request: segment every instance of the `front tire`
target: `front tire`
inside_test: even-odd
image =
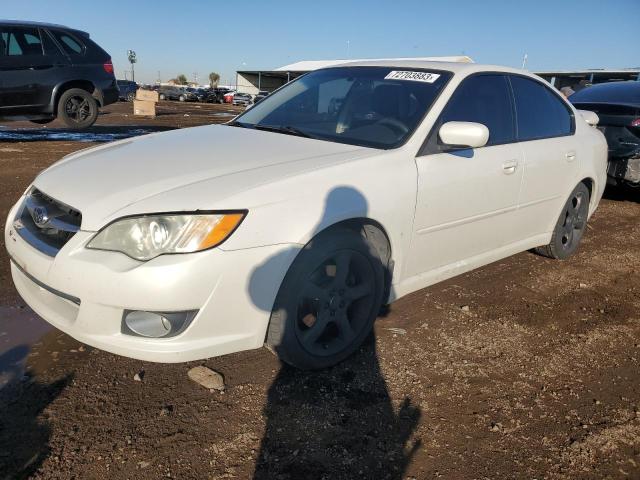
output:
[[[563,260],[571,256],[577,249],[586,228],[589,209],[590,195],[588,188],[584,183],[580,183],[573,191],[564,206],[554,229],[550,243],[548,245],[536,248],[536,252],[542,255],[550,258]]]
[[[265,343],[285,362],[300,369],[311,370],[324,368],[337,364],[355,352],[369,334],[382,305],[385,279],[385,262],[380,256],[377,250],[367,239],[362,231],[339,227],[320,233],[302,249],[289,269],[278,293],[272,313]]]
[[[179,97],[179,101],[181,102],[185,102],[186,98],[184,95],[182,95]]]
[[[164,94],[160,94],[159,96],[159,100],[165,100],[166,98]]]
[[[75,129],[82,129],[87,128],[94,124],[98,115],[98,105],[96,101],[89,92],[78,88],[73,88],[64,92],[60,97],[58,104],[58,117],[65,123],[68,128]]]

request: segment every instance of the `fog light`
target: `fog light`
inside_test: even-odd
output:
[[[122,333],[152,338],[163,338],[172,337],[184,331],[195,316],[198,311],[174,312],[158,312],[136,311],[125,311],[123,316],[122,329]]]

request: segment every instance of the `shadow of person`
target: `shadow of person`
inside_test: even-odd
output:
[[[362,347],[352,356],[333,367],[318,371],[303,371],[283,364],[269,390],[263,412],[266,424],[254,473],[254,479],[352,479],[356,478],[401,479],[420,442],[414,435],[421,412],[407,397],[395,407],[380,368],[374,335],[370,334]],[[322,231],[337,218],[366,218],[368,209],[365,197],[353,187],[343,186],[334,189],[327,195],[322,216],[315,227],[315,233]],[[249,283],[249,292],[255,305],[271,313],[273,306],[273,274],[291,263],[301,249],[289,250],[274,256],[255,269]],[[303,249],[308,252],[320,247],[312,240]],[[386,278],[390,279],[387,262],[383,266]],[[296,328],[289,321],[284,328]],[[376,234],[363,232],[364,237]]]
[[[48,444],[51,433],[49,423],[38,418],[41,413],[64,389],[72,380],[71,374],[49,384],[44,384],[30,379],[33,375],[28,371],[23,375],[21,368],[13,367],[12,375],[0,391],[0,480],[28,478],[36,471],[49,454]],[[0,365],[17,365],[28,350],[22,345],[4,353],[0,359]]]

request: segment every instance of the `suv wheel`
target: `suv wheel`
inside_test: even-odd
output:
[[[126,100],[129,102],[133,102],[135,100],[136,94],[135,92],[129,92],[126,96]]]
[[[179,97],[179,101],[182,102],[183,102],[187,99],[186,98],[184,95],[180,95]]]
[[[160,101],[161,100],[165,100],[166,98],[164,94],[162,92],[159,96]]]
[[[98,113],[98,106],[96,101],[89,92],[78,88],[66,90],[61,96],[58,103],[58,116],[69,128],[76,129],[81,129],[90,127],[96,121]]]
[[[283,361],[302,369],[318,369],[328,367],[342,361],[357,350],[371,331],[374,321],[379,313],[383,298],[385,275],[384,262],[373,245],[368,241],[363,232],[344,228],[337,228],[321,233],[305,246],[291,265],[279,290],[270,319],[266,343]]]

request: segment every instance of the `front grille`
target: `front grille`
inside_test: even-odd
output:
[[[14,228],[25,241],[40,251],[50,256],[55,256],[58,252],[80,228],[82,216],[79,211],[46,195],[34,187],[27,195],[17,214],[14,224]]]

